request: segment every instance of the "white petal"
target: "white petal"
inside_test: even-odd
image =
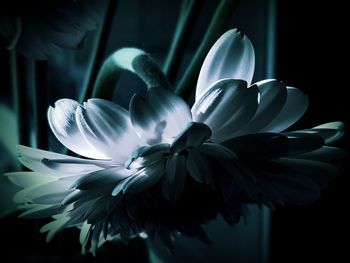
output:
[[[224,78],[239,79],[245,80],[250,84],[252,80],[255,66],[255,58],[253,46],[248,38],[236,29],[233,29],[228,31],[219,38],[210,50],[205,59],[200,72],[196,90],[196,100],[198,100],[204,91],[216,81]]]
[[[77,124],[88,142],[94,145],[105,155],[119,163],[124,163],[133,150],[138,147],[140,143],[139,139],[133,129],[128,112],[120,106],[106,100],[98,99],[91,99],[83,105],[85,107],[78,107],[76,114]]]
[[[40,173],[47,174],[59,177],[63,177],[87,173],[101,169],[101,167],[107,166],[111,164],[111,162],[106,160],[107,161],[90,160],[78,158],[52,152],[24,146],[20,145],[17,146],[18,154],[18,158],[23,165],[32,170]]]
[[[239,80],[225,79],[217,82],[206,91],[195,103],[192,108],[193,121],[203,122],[209,126],[213,132],[212,139],[216,142],[220,142],[231,138],[248,123],[255,113],[258,105],[258,90],[256,85],[247,88],[245,81]]]
[[[254,84],[258,86],[260,95],[258,108],[254,116],[250,121],[236,136],[246,134],[262,131],[265,126],[266,126],[278,115],[285,103],[287,98],[287,91],[286,87],[282,82],[275,80],[264,80]]]
[[[17,193],[14,198],[15,203],[21,203],[30,202],[38,198],[57,193],[67,193],[71,191],[69,186],[73,183],[72,182],[68,180],[57,180],[53,181],[50,181],[50,182],[38,185],[35,185],[31,187],[25,188]]]
[[[43,184],[51,181],[55,181],[57,177],[54,177],[39,173],[35,172],[10,172],[12,173],[7,173],[3,175],[7,176],[10,181],[18,186],[22,187],[23,188],[30,187],[36,185]]]
[[[144,100],[139,96],[135,95],[130,102],[130,111],[132,123],[137,133],[146,143],[151,144],[162,142],[171,143],[173,138],[183,130],[191,120],[191,115],[190,110],[186,102],[181,98],[169,90],[161,88],[151,88],[148,92],[148,99]]]
[[[71,150],[76,153],[83,156],[96,159],[109,159],[90,144],[90,143],[85,140],[79,129],[77,125],[75,116],[76,110],[79,106],[79,103],[73,100],[69,99],[62,99],[55,102],[55,106],[54,108],[50,106],[47,113],[48,117],[49,124],[53,132],[57,138],[63,145]]]
[[[55,234],[64,228],[62,227],[71,219],[67,216],[63,216],[41,227],[40,232],[41,233],[48,232],[46,239],[47,242],[51,241]]]
[[[306,111],[308,107],[308,97],[300,90],[296,88],[292,87],[287,87],[287,98],[285,104],[279,114],[272,120],[270,124],[265,127],[262,131],[275,132],[280,132],[288,128],[302,117]]]

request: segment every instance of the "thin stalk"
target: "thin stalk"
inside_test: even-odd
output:
[[[18,132],[19,144],[31,146],[30,129],[30,117],[28,113],[30,109],[30,105],[27,92],[28,92],[27,69],[27,64],[26,58],[22,55],[12,50],[10,59],[11,67],[11,80],[13,89],[14,103],[16,111],[17,117]]]
[[[126,71],[129,71],[135,74],[142,79],[148,88],[156,87],[169,88],[169,84],[162,71],[157,64],[148,54],[141,50],[134,48],[123,48],[118,50],[107,58],[101,68],[96,80],[92,96],[93,98],[112,99],[116,85],[122,73]]]
[[[197,0],[183,0],[176,28],[173,37],[170,48],[168,52],[167,57],[164,64],[163,70],[166,76],[170,83],[173,83],[174,79],[175,79],[182,60],[185,53],[183,51],[188,43],[191,36],[191,30],[200,13],[202,7],[205,1]]]
[[[226,28],[228,22],[237,6],[238,6],[239,0],[221,0],[219,4],[211,21],[207,31],[204,37],[187,70],[180,81],[175,91],[176,93],[186,99],[191,93],[196,84],[197,79],[200,71],[201,66],[207,54],[212,46],[215,42],[224,32]]]
[[[103,22],[100,26],[99,32],[93,51],[94,52],[92,57],[91,62],[90,70],[85,87],[86,87],[84,91],[79,98],[80,103],[81,102],[85,101],[91,97],[93,92],[94,84],[96,80],[100,68],[103,62],[109,36],[111,32],[114,15],[116,11],[118,0],[109,0],[105,17]]]
[[[48,149],[48,132],[49,134],[48,123],[46,118],[46,114],[48,107],[48,66],[47,61],[35,61],[35,100],[36,100],[34,104],[35,108],[36,126],[36,135],[37,147],[41,149]]]

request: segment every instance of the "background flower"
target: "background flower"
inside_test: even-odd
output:
[[[47,1],[43,0],[26,1],[5,1],[1,3],[0,24],[0,40],[3,45],[10,49],[14,49],[31,58],[36,59],[46,59],[48,55],[58,52],[61,48],[74,49],[82,47],[88,32],[96,29],[102,20],[104,14],[106,1],[80,0]]]

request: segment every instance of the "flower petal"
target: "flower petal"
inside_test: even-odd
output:
[[[140,143],[139,139],[134,131],[130,121],[129,115],[127,111],[121,107],[109,101],[100,99],[91,99],[84,103],[84,107],[78,107],[76,114],[77,123],[85,138],[105,155],[119,163],[124,163],[135,148],[137,148]]]
[[[172,91],[162,88],[156,87],[158,88],[152,88],[148,90],[148,99],[144,100],[139,96],[135,95],[130,102],[130,111],[132,123],[137,133],[146,143],[151,144],[162,142],[170,143],[174,137],[184,129],[191,120],[191,115],[190,110],[186,102],[180,97],[175,95]]]
[[[116,186],[112,192],[112,196],[117,196],[121,192],[128,198],[136,194],[146,190],[158,182],[164,173],[165,167],[165,160],[160,160],[154,164],[149,166],[130,177],[125,180],[117,186]]]
[[[93,189],[97,187],[101,187],[109,184],[113,184],[117,183],[126,178],[132,175],[137,171],[133,170],[129,170],[124,168],[118,167],[111,167],[113,168],[109,168],[94,172],[93,172],[78,179],[71,187],[72,189],[73,187],[78,189],[83,190]]]
[[[200,183],[204,183],[211,184],[213,179],[212,176],[213,175],[211,167],[207,156],[196,151],[192,151],[188,153],[186,166],[189,173],[193,179]]]
[[[341,138],[344,134],[344,123],[340,122],[329,122],[309,129],[297,131],[297,132],[304,133],[315,134],[320,136],[324,139],[326,144],[332,143],[333,142]]]
[[[287,91],[286,87],[281,81],[273,80],[265,80],[255,83],[258,87],[260,96],[259,103],[257,110],[254,116],[250,121],[239,133],[239,135],[244,134],[254,133],[264,130],[262,129],[266,126],[278,115],[285,103],[287,98]]]
[[[166,171],[162,181],[162,188],[164,196],[170,201],[174,203],[178,202],[183,192],[185,186],[187,174],[186,163],[186,158],[184,154],[178,154],[176,153],[170,156],[166,164]]]
[[[35,172],[12,172],[10,173],[6,173],[4,174],[11,182],[20,187],[24,188],[46,183],[51,181],[55,181],[57,177],[48,176],[48,175]]]
[[[69,99],[62,99],[55,102],[55,106],[54,108],[50,106],[47,114],[50,127],[57,139],[66,147],[76,153],[83,156],[96,159],[109,159],[100,152],[86,140],[81,133],[76,122],[76,116],[75,118],[76,111],[79,106],[79,103],[73,100]]]
[[[300,90],[296,88],[292,87],[287,87],[287,98],[285,103],[279,114],[264,128],[260,131],[275,132],[280,132],[288,128],[302,117],[306,111],[308,107],[308,97]]]
[[[98,170],[105,166],[106,166],[112,163],[106,159],[106,161],[90,160],[79,158],[69,156],[52,152],[24,146],[20,145],[17,146],[18,154],[18,158],[21,163],[29,169],[40,173],[52,175],[58,177],[62,177],[83,174]]]
[[[200,71],[196,91],[196,100],[198,100],[208,87],[217,81],[224,78],[239,79],[245,80],[250,84],[252,80],[255,66],[255,58],[253,46],[248,38],[236,29],[233,29],[228,31],[219,38],[210,50],[205,59]]]
[[[258,104],[258,90],[256,84],[247,89],[246,81],[229,79],[223,79],[213,84],[207,91],[203,93],[199,100],[196,101],[192,108],[193,121],[203,122],[209,126],[213,132],[212,139],[216,142],[224,141],[233,137],[237,134],[239,130],[243,128],[255,114]]]

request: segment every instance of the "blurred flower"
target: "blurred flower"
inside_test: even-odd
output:
[[[88,31],[96,29],[103,17],[105,4],[105,0],[101,1],[87,0],[72,0],[48,1],[44,0],[28,1],[6,1],[0,4],[2,6],[0,16],[0,43],[10,49],[14,49],[31,58],[36,59],[46,59],[48,55],[58,52],[61,48],[74,49],[82,47]]]
[[[16,115],[14,111],[13,111],[4,104],[0,103],[0,119],[2,123],[6,123],[6,129],[0,129],[0,152],[2,156],[0,166],[0,173],[1,175],[5,172],[18,169],[19,167],[17,157],[16,145],[18,145],[18,129],[16,121]],[[16,211],[17,209],[16,204],[12,200],[13,195],[21,189],[15,185],[10,183],[5,176],[0,176],[0,219]]]
[[[254,69],[254,51],[249,39],[235,30],[230,30],[219,39],[209,52],[200,72],[194,105],[191,110],[186,102],[171,91],[158,87],[149,89],[147,99],[134,95],[128,111],[113,103],[102,99],[91,99],[82,105],[73,100],[63,99],[56,102],[54,108],[49,107],[48,116],[51,129],[61,143],[74,152],[88,158],[79,158],[22,146],[18,147],[19,161],[34,172],[16,172],[8,174],[9,180],[23,188],[14,199],[26,210],[21,217],[36,218],[53,216],[54,220],[41,228],[41,232],[48,232],[47,239],[51,239],[56,233],[66,228],[76,226],[81,228],[80,240],[84,250],[88,243],[93,254],[105,241],[117,238],[127,240],[137,235],[148,237],[156,244],[159,240],[171,250],[173,241],[178,233],[199,238],[206,242],[210,242],[200,225],[220,214],[231,225],[236,224],[244,213],[246,204],[263,204],[273,207],[274,203],[284,203],[307,204],[319,198],[321,188],[341,170],[331,162],[342,157],[342,150],[324,145],[339,139],[343,133],[343,124],[339,122],[328,123],[310,129],[291,132],[283,132],[303,115],[308,105],[308,99],[299,89],[288,87],[278,80],[266,80],[250,85]]]

